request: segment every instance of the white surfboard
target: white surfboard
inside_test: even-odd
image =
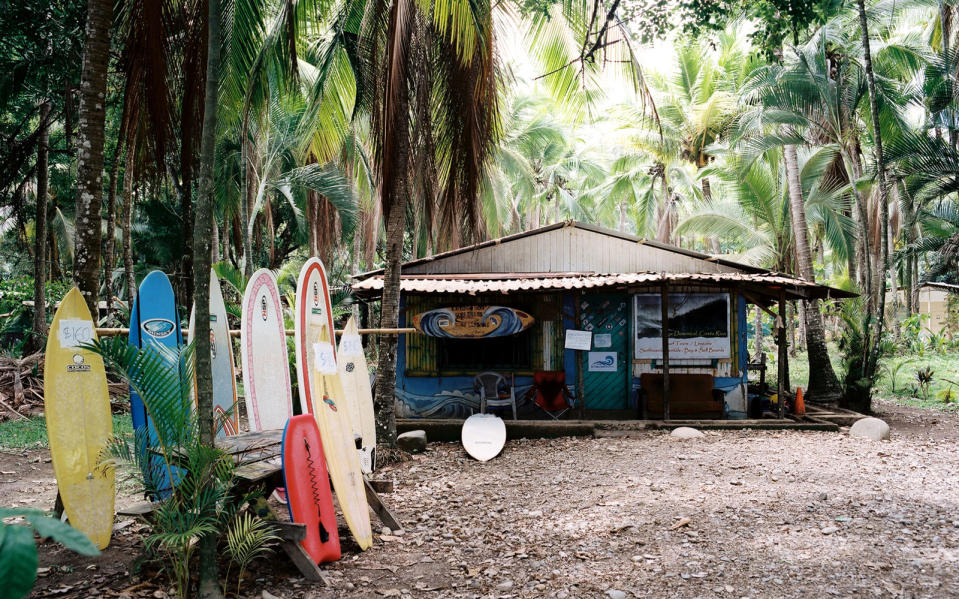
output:
[[[490,414],[474,414],[465,421],[461,433],[462,444],[469,455],[482,462],[488,461],[500,453],[506,443],[506,429],[504,421],[497,416]]]
[[[212,367],[214,416],[217,426],[217,437],[236,435],[239,430],[235,375],[233,357],[232,341],[229,335],[229,328],[226,309],[218,279],[211,268],[209,299],[210,297],[210,332]],[[195,305],[191,311],[188,333],[188,340],[193,343],[195,327]]]
[[[289,418],[293,416],[291,383],[281,301],[275,277],[269,270],[261,269],[252,274],[244,295],[242,311],[241,344],[245,404],[250,431],[282,429]]]
[[[374,453],[376,445],[375,420],[372,391],[370,383],[369,370],[355,320],[352,316],[347,323],[340,340],[337,361],[338,372],[344,392],[344,396],[354,436],[361,437],[360,458],[362,471],[367,474],[371,473],[376,465]]]
[[[311,373],[315,359],[314,344],[324,342],[332,344],[334,356],[336,352],[333,329],[333,317],[329,297],[328,283],[325,268],[320,260],[314,257],[307,260],[301,269],[297,284],[294,318],[298,390],[301,413],[314,413],[314,384]]]

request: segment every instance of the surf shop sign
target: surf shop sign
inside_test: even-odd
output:
[[[435,309],[415,315],[412,319],[413,326],[422,333],[435,337],[466,339],[482,339],[515,335],[529,328],[534,323],[534,317],[520,310],[501,306],[455,306]]]
[[[721,293],[670,293],[669,298],[669,347],[670,359],[714,359],[730,357],[729,310],[729,295]],[[635,294],[634,302],[635,359],[662,359],[662,314],[660,294]]]

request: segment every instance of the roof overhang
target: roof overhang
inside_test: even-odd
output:
[[[777,273],[656,273],[649,272],[630,273],[481,273],[442,275],[402,275],[400,282],[401,292],[421,294],[464,294],[544,292],[587,289],[594,290],[616,288],[628,290],[646,287],[658,287],[665,283],[672,285],[725,286],[740,287],[751,303],[765,303],[779,297],[781,290],[788,299],[834,299],[855,297],[859,294]],[[378,298],[383,288],[383,275],[373,275],[354,282],[351,289],[359,295]]]

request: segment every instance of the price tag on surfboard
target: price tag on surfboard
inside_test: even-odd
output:
[[[336,374],[337,370],[333,345],[328,342],[319,342],[313,344],[315,366],[316,370],[322,374],[329,375]]]
[[[342,355],[347,356],[351,356],[362,355],[363,351],[361,339],[359,335],[351,334],[349,335],[343,335],[342,337],[340,346]]]
[[[92,321],[79,319],[61,319],[59,323],[58,338],[62,348],[76,348],[83,344],[92,342],[94,335],[94,330]]]

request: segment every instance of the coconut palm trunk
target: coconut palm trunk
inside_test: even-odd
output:
[[[806,302],[804,313],[806,329],[807,355],[809,366],[809,380],[807,392],[810,398],[820,402],[835,402],[841,398],[841,388],[830,361],[825,338],[823,322],[818,300],[811,300]],[[786,170],[792,227],[795,238],[795,249],[800,275],[804,280],[814,281],[811,250],[808,237],[808,229],[800,180],[797,154],[795,145],[785,145],[784,150],[784,159]]]
[[[106,213],[106,237],[104,250],[103,269],[104,280],[107,288],[107,296],[108,308],[112,303],[111,277],[115,261],[116,208],[116,199],[118,187],[119,167],[122,144],[118,143],[111,167],[110,176],[110,187],[108,191]]]
[[[33,334],[25,349],[25,354],[40,350],[47,331],[45,304],[46,300],[45,288],[46,274],[46,258],[45,253],[47,232],[48,189],[49,125],[50,103],[45,101],[40,108],[40,133],[37,146],[36,181],[36,207],[34,241],[34,305]]]
[[[863,0],[857,1],[861,32],[867,85],[873,131],[874,152],[876,160],[879,190],[880,214],[879,218],[881,231],[880,236],[881,249],[879,255],[879,263],[875,266],[880,273],[874,317],[877,325],[873,328],[869,354],[866,356],[865,379],[874,380],[878,368],[878,361],[880,357],[880,341],[883,333],[885,313],[886,276],[889,271],[889,237],[888,232],[889,216],[888,190],[885,172],[886,168],[878,109],[878,102],[871,53],[867,16]],[[871,404],[855,406],[860,409],[870,410]]]
[[[113,15],[113,3],[109,0],[87,0],[87,19],[80,89],[78,155],[76,187],[76,199],[74,279],[96,321],[98,312],[99,266],[101,255],[101,204],[107,71],[109,66],[110,32]]]
[[[127,293],[127,300],[131,305],[136,293],[136,289],[132,245],[132,218],[134,194],[133,189],[134,167],[134,153],[132,147],[128,147],[126,152],[123,188],[122,223],[122,247],[124,267],[124,277]]]
[[[196,402],[200,444],[213,447],[215,435],[215,422],[213,410],[213,393],[209,306],[211,254],[213,219],[214,172],[220,61],[220,3],[212,0],[208,5],[208,39],[203,123],[201,136],[199,170],[199,185],[192,248],[193,298],[195,313],[194,347],[195,359]],[[198,546],[199,570],[199,596],[203,599],[218,599],[223,596],[218,579],[217,548],[217,534],[211,533],[200,537]]]

